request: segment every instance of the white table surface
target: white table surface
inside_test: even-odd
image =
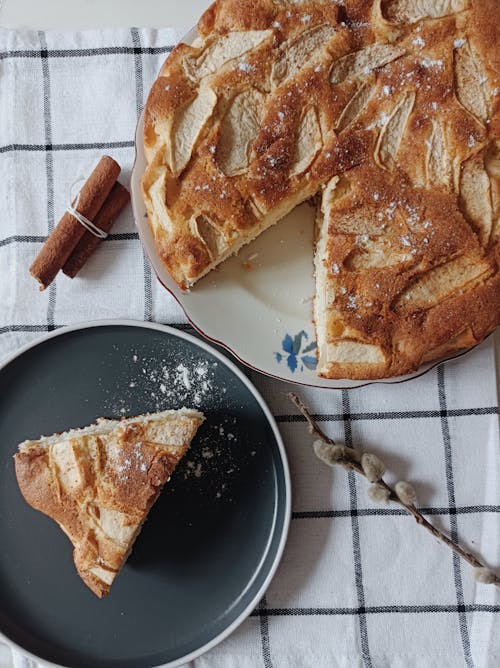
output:
[[[0,0],[0,27],[37,29],[72,30],[124,26],[142,26],[149,27],[173,25],[182,26],[193,26],[202,12],[211,3],[207,0],[144,0],[70,0]],[[495,335],[497,372],[500,369],[500,331]],[[497,373],[499,392],[500,390],[500,373]]]

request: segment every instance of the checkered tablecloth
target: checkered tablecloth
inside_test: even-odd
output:
[[[500,665],[500,601],[496,589],[475,583],[468,566],[423,531],[397,507],[376,507],[367,497],[365,481],[324,466],[313,456],[305,424],[285,397],[291,386],[248,372],[277,418],[289,455],[293,485],[293,519],[284,557],[270,588],[256,610],[231,637],[192,664],[198,668],[381,667],[456,668],[461,666],[489,668]],[[87,175],[102,153],[110,154],[123,166],[122,181],[127,184],[134,156],[133,139],[136,121],[156,72],[180,33],[172,29],[144,30],[134,28],[74,33],[0,31],[0,344],[0,358],[53,329],[77,321],[124,317],[157,321],[188,328],[180,308],[152,277],[135,231],[130,207],[120,218],[113,232],[74,282],[62,276],[42,294],[26,270],[68,203],[69,186],[79,175]],[[378,453],[388,465],[388,480],[406,479],[415,483],[421,505],[434,522],[471,549],[480,552],[491,567],[500,565],[500,511],[499,426],[492,340],[461,359],[442,365],[421,378],[399,385],[375,385],[354,391],[299,390],[327,432],[341,442]],[[0,667],[11,666],[11,657],[5,646],[0,651]]]

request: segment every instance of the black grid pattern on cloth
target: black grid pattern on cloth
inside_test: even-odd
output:
[[[485,614],[500,613],[500,605],[465,602],[460,561],[456,555],[451,556],[456,601],[441,604],[377,605],[366,602],[362,565],[367,563],[363,551],[363,535],[359,520],[363,517],[408,517],[401,508],[368,508],[359,505],[354,474],[349,472],[347,479],[349,507],[332,509],[313,508],[292,512],[294,525],[310,520],[340,521],[350,518],[356,605],[341,607],[302,607],[298,606],[272,607],[265,595],[251,615],[259,619],[261,664],[265,668],[273,668],[273,647],[270,634],[270,619],[283,617],[350,616],[357,618],[361,656],[364,666],[376,666],[377,662],[371,655],[367,618],[380,614],[443,615],[457,615],[457,629],[463,652],[464,662],[469,668],[474,666],[467,617],[471,613]],[[49,49],[44,31],[38,33],[40,48],[0,52],[0,59],[39,61],[43,101],[43,121],[44,135],[39,143],[11,143],[0,147],[0,154],[45,153],[47,234],[53,229],[55,221],[54,178],[54,155],[66,151],[97,151],[119,149],[133,151],[134,139],[106,142],[54,143],[51,101],[51,59],[96,58],[108,55],[121,55],[129,59],[135,75],[135,93],[136,115],[140,114],[149,83],[144,80],[144,59],[161,56],[171,51],[172,45],[149,47],[141,43],[141,33],[137,28],[130,28],[128,44],[93,48],[63,49]],[[500,505],[461,505],[457,500],[454,475],[453,446],[449,423],[451,419],[498,415],[498,407],[493,405],[450,409],[447,394],[445,368],[443,364],[437,370],[437,408],[418,410],[351,411],[349,391],[342,391],[342,406],[338,413],[324,412],[313,415],[319,422],[342,426],[345,444],[356,446],[352,431],[354,424],[374,421],[437,420],[441,427],[448,504],[421,508],[424,514],[449,518],[451,536],[456,540],[459,536],[459,517],[473,515],[500,514]],[[65,326],[55,319],[57,292],[54,282],[50,288],[46,321],[33,324],[11,323],[0,327],[0,335],[10,332],[43,333]],[[148,262],[144,257],[144,320],[153,320],[152,273]],[[42,244],[46,238],[45,234],[33,235],[14,234],[0,239],[0,248],[15,244]],[[116,241],[138,244],[137,232],[111,233],[105,243]],[[275,415],[277,422],[283,425],[305,422],[303,416],[281,412]],[[183,330],[194,331],[188,323],[164,323]],[[248,375],[258,384],[259,374],[247,370]]]
[[[359,517],[390,516],[399,516],[408,517],[408,513],[401,508],[361,508],[357,507],[343,510],[334,510],[298,511],[292,513],[292,519],[312,519],[345,518],[355,516]],[[447,508],[441,507],[419,507],[420,511],[425,515],[443,516],[460,515],[480,513],[500,513],[500,506],[483,505],[481,506],[472,506]]]
[[[46,240],[48,236],[40,236],[31,235],[33,236],[23,235],[17,235],[0,239],[0,247],[10,245],[16,243],[36,243],[43,244]],[[135,241],[139,239],[138,233],[132,232],[127,233],[111,233],[104,239],[101,241]]]
[[[175,46],[169,45],[157,47],[143,47],[139,44],[132,47],[128,46],[121,46],[90,48],[64,49],[45,49],[45,56],[48,58],[75,58],[90,57],[112,55],[133,55],[140,54],[155,55],[168,54]],[[37,50],[12,50],[0,52],[0,60],[13,59],[24,59],[37,58],[41,55]],[[44,31],[40,31],[42,35]]]
[[[469,668],[473,668],[474,663],[472,658],[469,633],[464,607],[464,598],[460,558],[454,551],[452,555],[454,579],[457,601],[459,629],[466,663]],[[447,489],[450,511],[456,508],[452,450],[448,418],[444,414],[441,418],[441,426],[443,441]],[[447,403],[445,377],[445,367],[441,363],[437,370],[437,378],[440,411],[446,411]],[[450,513],[451,538],[455,543],[459,543],[457,515],[454,511]]]
[[[139,31],[134,26],[131,30],[131,36],[134,47],[135,82],[136,90],[136,109],[137,119],[139,119],[143,107],[144,99],[143,65],[142,62],[142,50]],[[153,307],[152,302],[152,271],[147,257],[145,251],[143,251],[144,290],[144,321],[152,321],[152,311]]]
[[[46,146],[52,145],[51,95],[51,86],[46,37],[44,32],[40,30],[39,35],[41,49],[39,55],[41,59],[43,86],[43,115]],[[52,150],[47,150],[45,155],[47,190],[47,219],[48,233],[50,234],[54,228],[54,168]],[[56,284],[54,281],[49,287],[49,298],[47,312],[47,319],[48,331],[54,330],[54,318],[56,298]]]
[[[77,143],[65,143],[29,144],[9,144],[4,146],[0,146],[0,154],[14,152],[32,152],[55,151],[86,150],[110,150],[118,148],[134,148],[134,141],[114,141],[112,142],[99,142]],[[46,49],[44,53],[44,58],[48,60],[46,54]]]
[[[362,658],[365,668],[372,668],[372,660],[370,654],[367,624],[365,609],[365,597],[363,581],[363,575],[358,510],[357,493],[355,475],[352,470],[347,473],[350,502],[353,552],[355,585],[358,604],[357,610],[361,645]],[[342,410],[344,429],[344,439],[345,445],[351,448],[353,447],[352,427],[350,419],[350,405],[349,394],[347,390],[342,390]]]
[[[371,615],[378,614],[425,614],[479,612],[490,613],[500,613],[500,605],[474,604],[466,605],[410,605],[363,606],[363,608],[350,607],[342,608],[265,608],[265,610],[258,608],[251,613],[251,616],[264,617],[303,616]]]
[[[253,614],[259,616],[262,656],[263,664],[264,668],[273,668],[273,665],[271,657],[269,630],[269,623],[267,611],[267,602],[265,594],[261,600],[257,609]]]

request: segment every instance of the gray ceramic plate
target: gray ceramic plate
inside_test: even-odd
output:
[[[277,427],[263,400],[240,370],[214,349],[191,336],[163,326],[129,322],[102,322],[55,332],[10,359],[0,370],[0,632],[13,646],[47,662],[71,667],[130,668],[180,664],[193,659],[227,636],[253,610],[269,583],[283,550],[290,516],[290,482],[285,453]],[[16,485],[12,457],[21,440],[92,423],[99,416],[131,415],[184,405],[199,407],[208,418],[153,509],[133,551],[107,599],[99,600],[83,585],[74,569],[69,541],[53,521],[26,505]]]

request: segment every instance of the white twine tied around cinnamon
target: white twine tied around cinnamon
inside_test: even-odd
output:
[[[80,196],[80,192],[78,192],[74,207],[71,203],[66,207],[66,211],[72,215],[85,229],[98,238],[105,239],[108,237],[108,233],[96,226],[92,221],[87,218],[77,210]],[[86,181],[85,177],[80,177],[74,181],[70,187],[70,202],[74,201],[73,193],[74,187],[78,184]]]

